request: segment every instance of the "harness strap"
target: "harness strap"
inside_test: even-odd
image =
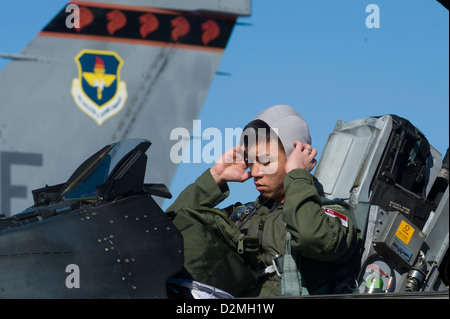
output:
[[[296,263],[291,253],[291,236],[290,232],[286,232],[286,253],[283,259],[283,274],[281,280],[281,294],[284,296],[296,296],[309,295],[308,290],[302,286],[302,282],[301,275],[298,269],[300,265]],[[300,258],[298,262],[300,264]]]
[[[283,262],[284,256],[278,254],[272,257],[272,265],[269,266],[261,269],[259,273],[259,276],[263,276],[267,274],[272,274],[276,272],[278,277],[282,279],[283,267]]]

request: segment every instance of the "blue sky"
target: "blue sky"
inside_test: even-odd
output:
[[[252,0],[252,16],[237,20],[248,25],[236,25],[218,70],[230,76],[216,75],[199,116],[203,129],[214,127],[220,129],[242,127],[262,109],[275,104],[289,104],[296,108],[309,124],[314,147],[319,150],[318,159],[337,120],[349,121],[370,116],[394,114],[407,118],[423,132],[434,147],[442,154],[446,152],[449,142],[449,28],[448,11],[435,0],[403,0],[337,1],[331,0]],[[63,0],[20,1],[3,1],[0,13],[0,53],[19,53],[67,2]],[[170,188],[175,197],[185,187],[211,165],[206,163],[194,164],[181,163]],[[236,201],[252,201],[258,195],[251,182],[231,185],[231,196],[220,206],[225,206]],[[368,14],[365,9],[370,4],[378,5],[380,12],[380,28],[368,29],[365,22]],[[0,59],[0,71],[8,61]],[[163,207],[167,207],[173,200],[164,202]]]

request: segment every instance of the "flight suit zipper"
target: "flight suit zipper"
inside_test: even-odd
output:
[[[258,227],[257,236],[259,239],[259,244],[262,248],[262,236],[265,223],[265,220],[261,220],[263,219],[259,220]]]

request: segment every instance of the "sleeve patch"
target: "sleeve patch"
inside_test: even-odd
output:
[[[328,208],[324,208],[325,212],[325,214],[334,218],[338,218],[343,226],[348,228],[348,217],[343,214],[340,213],[335,211]]]

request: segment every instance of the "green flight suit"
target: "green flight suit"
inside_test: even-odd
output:
[[[337,283],[349,277],[350,273],[356,271],[353,258],[352,265],[347,265],[354,253],[357,240],[357,231],[353,222],[346,209],[341,206],[333,205],[327,214],[322,206],[322,202],[315,185],[313,176],[307,171],[302,169],[295,169],[288,173],[284,180],[285,194],[285,203],[277,203],[260,197],[254,202],[255,207],[250,216],[241,227],[241,232],[246,235],[259,238],[260,250],[258,257],[262,269],[272,265],[272,256],[285,255],[286,235],[286,229],[292,234],[292,246],[298,253],[294,254],[302,277],[302,285],[312,294],[334,293],[338,290]],[[176,213],[186,207],[194,209],[213,208],[230,194],[227,185],[220,187],[216,184],[208,169],[192,184],[185,189],[167,211]],[[259,278],[257,286],[245,296],[257,296],[264,297],[279,296],[281,292],[281,281],[277,273],[269,273]],[[230,216],[242,206],[238,204],[222,210]]]

